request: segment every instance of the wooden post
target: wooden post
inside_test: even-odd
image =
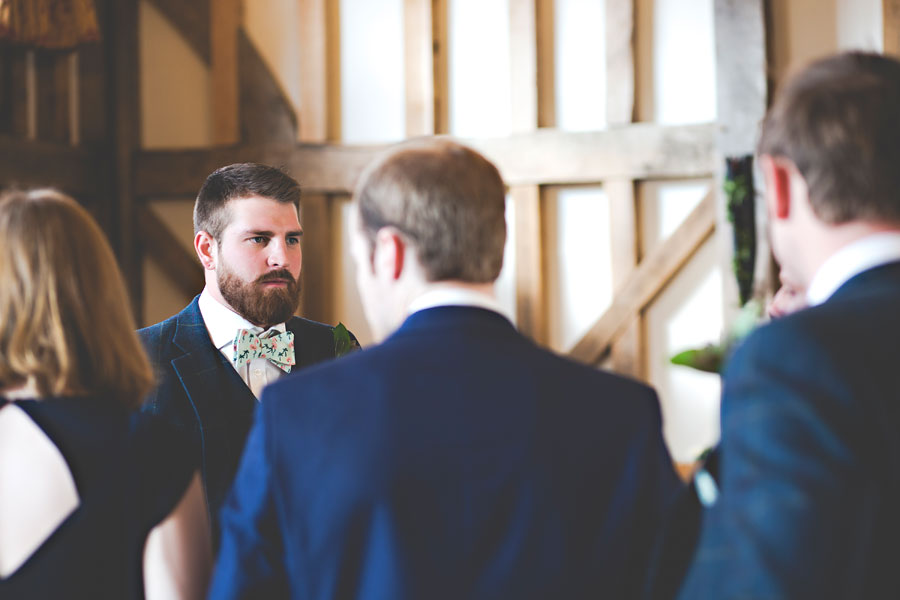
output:
[[[606,180],[604,187],[610,204],[612,241],[612,273],[614,290],[618,292],[635,270],[638,263],[639,232],[639,222],[634,190],[634,181],[626,180]],[[646,377],[645,322],[642,311],[637,311],[618,340],[613,344],[611,352],[612,368],[616,371],[640,379]]]
[[[885,54],[890,54],[895,56],[900,56],[900,0],[882,0],[883,18],[883,50]]]
[[[514,219],[516,258],[516,308],[518,328],[539,343],[546,343],[547,328],[542,241],[540,189],[538,185],[510,186],[509,195],[514,205]],[[539,124],[537,4],[535,0],[510,0],[511,85],[512,93],[512,127],[514,132],[526,132],[535,130]]]
[[[314,142],[328,140],[328,109],[327,38],[326,5],[329,0],[299,0],[300,14],[298,32],[302,47],[300,54],[301,102],[299,120],[299,141]]]
[[[406,137],[414,137],[435,133],[435,85],[434,62],[434,38],[432,14],[432,0],[404,0],[405,64],[406,86]]]
[[[216,0],[210,3],[210,39],[213,140],[215,144],[229,145],[237,143],[239,139],[239,96],[238,65],[238,30],[241,19],[241,0]]]
[[[635,24],[633,0],[620,0],[607,3],[606,26],[606,44],[607,96],[606,119],[609,126],[619,126],[632,123],[634,115],[635,66],[633,48]],[[612,273],[614,290],[618,291],[636,267],[639,258],[638,253],[639,224],[635,196],[634,181],[627,179],[613,179],[605,182],[604,186],[611,212],[612,252]],[[615,371],[642,379],[645,374],[645,324],[642,311],[638,311],[611,349],[612,367]]]
[[[432,4],[431,14],[432,24],[433,75],[434,87],[433,93],[434,103],[434,133],[444,134],[449,132],[449,76],[448,67],[449,45],[448,22],[448,0],[431,0]]]
[[[338,37],[335,0],[300,0],[301,77],[302,81],[299,133],[300,141],[308,143],[320,143],[336,138],[339,130],[339,110],[330,110],[340,104],[334,96],[330,76],[331,67],[340,63],[333,52],[340,44],[333,43]],[[333,272],[335,263],[330,248],[332,225],[330,199],[326,194],[312,194],[304,192],[301,201],[300,218],[304,231],[303,241],[302,292],[301,312],[305,317],[328,323],[333,320],[334,290]]]
[[[109,3],[111,27],[105,32],[112,66],[111,84],[113,89],[114,147],[113,159],[115,176],[114,197],[116,235],[113,240],[124,276],[128,285],[137,323],[142,323],[143,288],[142,265],[139,257],[135,225],[134,156],[140,145],[140,133],[138,35],[138,0],[116,0]]]
[[[758,124],[765,115],[767,99],[766,56],[766,39],[764,13],[764,0],[714,0],[714,18],[716,59],[717,119],[720,124],[717,135],[718,163],[716,167],[717,240],[722,258],[724,311],[726,327],[737,314],[739,303],[736,281],[732,269],[733,243],[733,229],[727,218],[726,202],[723,190],[725,156],[753,155],[758,134]],[[756,208],[757,238],[756,287],[768,286],[771,276],[770,248],[766,232],[767,218],[764,203],[758,202]],[[762,189],[762,182],[757,170],[755,188]]]
[[[35,52],[35,62],[37,81],[37,138],[43,141],[66,143],[70,142],[69,109],[69,75],[68,70],[69,64],[67,56],[60,52],[43,50]]]

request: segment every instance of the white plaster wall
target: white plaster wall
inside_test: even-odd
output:
[[[544,223],[547,269],[548,343],[557,352],[568,352],[609,306],[612,300],[611,230],[609,201],[603,189],[595,186],[550,188],[545,192]]]
[[[341,104],[342,138],[345,143],[371,143],[400,140],[405,137],[405,84],[403,42],[403,0],[340,0]]]
[[[554,5],[554,54],[556,127],[566,130],[596,130],[606,128],[606,99],[607,87],[605,31],[606,23],[606,3],[601,0],[555,0]]]
[[[507,135],[511,130],[510,38],[509,33],[509,0],[448,0],[448,39],[449,121],[450,133],[463,137],[486,137]]]

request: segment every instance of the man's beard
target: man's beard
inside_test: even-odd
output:
[[[287,321],[294,313],[298,305],[301,286],[299,278],[295,279],[287,269],[269,272],[257,278],[254,282],[248,283],[226,268],[219,268],[217,275],[217,283],[222,296],[235,311],[251,323],[264,328]],[[264,288],[263,283],[274,280],[284,280],[288,282],[285,288]]]

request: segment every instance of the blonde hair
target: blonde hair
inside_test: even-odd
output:
[[[41,397],[68,395],[93,394],[106,396],[129,407],[137,406],[154,383],[152,369],[137,337],[126,290],[112,251],[102,231],[88,212],[68,196],[51,189],[0,193],[0,390],[33,383]]]

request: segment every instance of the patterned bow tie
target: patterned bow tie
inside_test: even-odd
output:
[[[233,343],[233,362],[238,368],[257,358],[265,358],[284,371],[289,373],[295,363],[294,346],[294,334],[288,331],[263,338],[247,329],[239,329]]]

